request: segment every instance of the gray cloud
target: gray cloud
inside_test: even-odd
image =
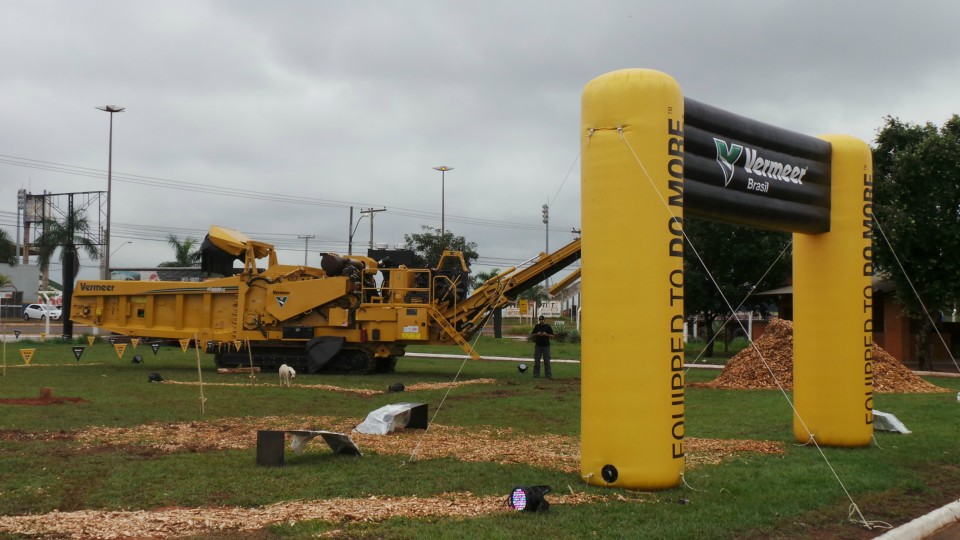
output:
[[[298,234],[315,234],[310,263],[317,264],[320,249],[345,250],[349,205],[389,207],[375,218],[375,242],[397,243],[424,224],[440,226],[440,174],[431,168],[442,163],[456,168],[445,177],[448,228],[478,243],[484,260],[499,267],[534,256],[545,244],[540,205],[552,204],[550,241],[553,248],[572,238],[568,231],[579,226],[579,111],[582,88],[594,77],[619,68],[646,67],[670,73],[688,96],[753,118],[806,133],[849,133],[869,141],[887,114],[909,121],[941,123],[956,111],[960,47],[952,36],[960,7],[946,0],[911,4],[880,1],[662,2],[448,2],[415,0],[408,2],[71,2],[5,2],[0,32],[6,67],[0,81],[0,154],[105,170],[108,117],[93,107],[113,103],[129,108],[114,118],[114,171],[181,182],[178,189],[115,180],[114,230],[135,240],[112,261],[118,265],[153,265],[170,257],[170,248],[135,227],[170,228],[175,234],[200,236],[212,224],[237,228],[285,247],[280,257],[299,261]],[[12,231],[16,188],[57,192],[106,189],[106,180],[0,164],[0,224]],[[250,191],[298,198],[298,204],[250,193],[244,198],[184,190],[184,185]],[[369,241],[364,221],[357,240]]]

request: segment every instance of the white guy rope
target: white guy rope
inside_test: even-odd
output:
[[[777,378],[763,355],[751,339],[750,344],[773,379],[787,403],[817,449],[828,468],[851,503],[851,515],[855,512],[861,519],[857,522],[871,530],[871,522],[864,517],[859,508],[823,450],[817,442],[814,435],[806,424],[779,380]],[[637,154],[623,134],[623,127],[616,127],[617,131],[620,136],[620,140],[625,143],[644,176],[673,220],[683,223],[674,213],[656,186],[651,176]],[[696,257],[706,270],[708,276],[719,292],[721,297],[729,310],[733,312],[733,307],[726,298],[716,281],[697,251],[695,247],[681,227],[682,234]],[[742,329],[746,332],[742,322],[738,321]]]
[[[792,238],[773,262],[767,269],[758,281],[751,288],[743,299],[732,313],[724,321],[720,328],[711,338],[704,348],[700,351],[695,359],[685,371],[685,374],[699,361],[711,343],[715,341],[725,327],[730,321],[732,316],[744,305],[757,288],[757,284],[762,283],[773,268],[782,258],[785,253],[792,245]],[[748,341],[752,342],[752,336],[747,336]],[[704,269],[709,275],[709,270],[704,265]]]
[[[954,365],[960,373],[960,366],[951,351],[940,331],[937,327],[928,309],[924,303],[905,268],[884,231],[877,218],[874,214],[873,220],[890,250],[897,264],[908,283],[912,291],[920,304],[924,314],[933,328]]]
[[[454,385],[450,385],[446,390],[443,397],[437,406],[435,411],[412,451],[408,460],[402,463],[402,466],[409,462],[416,460],[416,456],[428,432],[432,426],[450,392],[454,389]],[[464,354],[463,360],[451,382],[456,383],[468,359],[470,358],[468,354]],[[478,331],[473,343],[471,346],[475,346],[483,332],[483,331],[489,321],[489,317]]]

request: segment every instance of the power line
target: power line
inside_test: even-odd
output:
[[[213,186],[149,176],[113,171],[113,180],[156,188],[203,193],[215,195],[264,201],[348,209],[351,206],[381,206],[389,209],[391,215],[421,219],[434,220],[439,214],[434,212],[365,203],[342,201],[241,189],[230,187]],[[98,169],[0,154],[0,164],[8,165],[65,174],[101,179],[106,178],[106,171]],[[462,224],[486,227],[536,231],[541,230],[538,225],[462,216],[448,216],[452,222]]]

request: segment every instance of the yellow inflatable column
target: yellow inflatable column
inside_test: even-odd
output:
[[[631,69],[608,73],[586,84],[582,101],[582,306],[584,311],[582,353],[581,472],[589,484],[637,489],[666,489],[679,484],[684,466],[683,290],[682,261],[683,97],[677,81],[658,71]]]
[[[820,137],[832,143],[831,204],[831,231],[820,235],[794,234],[794,401],[795,405],[794,434],[799,442],[808,442],[811,434],[821,445],[851,447],[869,445],[873,430],[872,287],[872,158],[868,144],[858,139],[840,134]]]

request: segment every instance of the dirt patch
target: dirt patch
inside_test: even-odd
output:
[[[61,404],[68,403],[85,403],[88,401],[81,398],[69,397],[51,397],[49,398],[6,398],[0,399],[0,404],[36,406]]]
[[[793,322],[776,318],[768,327],[765,333],[754,342],[754,346],[740,352],[728,362],[720,376],[708,383],[691,383],[690,387],[699,387],[733,389],[776,389],[793,390]],[[924,380],[879,346],[873,344],[874,391],[880,393],[936,393],[953,391],[935,385]]]
[[[29,441],[33,440],[50,441],[61,440],[59,441],[70,440],[74,440],[77,433],[64,431],[50,432],[27,432],[20,430],[0,430],[0,440],[13,441]]]

